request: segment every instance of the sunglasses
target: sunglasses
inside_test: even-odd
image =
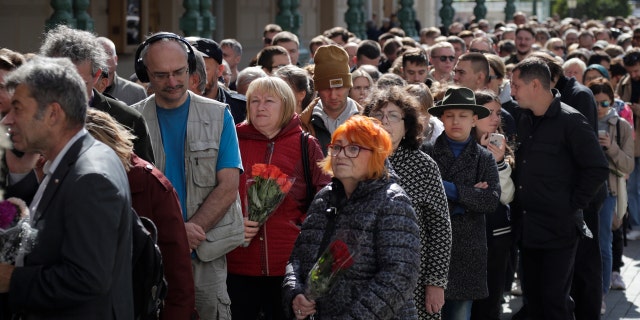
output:
[[[555,46],[554,45],[553,50],[564,50],[567,48],[564,46]]]
[[[610,105],[610,101],[606,100],[605,101],[597,102],[598,105],[603,108],[608,108]]]
[[[432,56],[432,58],[438,59],[442,62],[446,62],[448,58],[450,62],[452,62],[456,59],[455,56]]]
[[[267,44],[268,45],[272,43],[272,39],[266,38],[264,38],[264,44]]]

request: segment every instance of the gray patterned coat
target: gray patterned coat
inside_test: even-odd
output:
[[[417,149],[410,149],[401,145],[389,158],[394,170],[400,178],[399,183],[411,198],[413,206],[416,212],[421,232],[421,255],[420,276],[415,293],[415,299],[420,319],[440,319],[440,314],[427,314],[425,303],[425,285],[447,288],[451,248],[451,226],[447,201],[438,167],[435,161],[428,155]]]
[[[451,150],[445,132],[437,138],[430,155],[437,162],[443,180],[452,182],[456,185],[458,192],[458,201],[448,200],[450,209],[455,205],[459,205],[466,210],[463,214],[456,214],[451,216],[452,239],[452,247],[448,286],[445,292],[445,298],[453,300],[473,300],[483,298],[488,295],[487,280],[487,253],[485,215],[494,213],[499,203],[500,192],[499,177],[496,163],[491,153],[477,144],[473,138],[456,158]],[[477,182],[486,181],[489,186],[486,190],[473,187]]]
[[[335,207],[335,234],[329,239],[336,240],[336,235],[346,243],[350,249],[358,252],[353,264],[337,281],[328,295],[316,300],[316,312],[314,319],[417,319],[413,293],[418,279],[420,259],[420,236],[416,216],[409,199],[401,187],[390,179],[384,179],[362,181],[347,200],[342,185],[336,178],[317,194],[310,207],[300,234],[297,239],[288,264],[283,285],[283,298],[285,310],[289,316],[293,315],[291,305],[293,299],[297,294],[304,293],[308,273],[319,256],[320,244],[328,222],[331,207]]]

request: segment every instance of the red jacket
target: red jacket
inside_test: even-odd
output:
[[[163,257],[165,277],[168,283],[168,291],[161,319],[190,319],[196,314],[195,307],[195,293],[190,251],[179,202],[176,191],[167,178],[155,167],[134,154],[131,160],[133,167],[127,172],[132,196],[132,205],[139,215],[149,218],[155,223],[158,230],[158,245]]]
[[[269,144],[273,143],[273,153],[271,157],[271,164],[278,166],[283,173],[296,178],[293,186],[281,204],[261,228],[248,247],[239,247],[227,254],[228,272],[232,274],[251,276],[283,276],[285,272],[285,267],[296,239],[300,231],[300,227],[306,215],[306,209],[309,204],[306,200],[307,193],[301,154],[301,130],[299,117],[295,114],[291,121],[271,140],[259,132],[251,125],[244,123],[238,124],[236,128],[238,136],[242,162],[246,172],[240,176],[239,193],[245,209],[246,187],[246,179],[250,178],[252,165],[258,163],[266,163],[268,159]],[[329,183],[330,177],[322,172],[318,166],[313,164],[323,159],[323,154],[316,139],[310,137],[308,147],[311,174],[314,187],[316,192]]]

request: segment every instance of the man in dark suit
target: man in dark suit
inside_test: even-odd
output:
[[[32,226],[38,230],[35,246],[25,258],[23,266],[0,264],[0,293],[9,292],[9,305],[25,319],[133,319],[133,309],[131,266],[131,199],[126,173],[119,159],[109,147],[97,141],[87,134],[84,124],[88,102],[84,81],[68,60],[36,57],[12,73],[6,80],[7,87],[13,90],[12,108],[2,122],[7,126],[15,148],[26,153],[40,153],[48,160],[44,167],[45,176],[40,185],[33,185],[34,197],[30,205]]]
[[[89,106],[108,113],[117,121],[129,129],[137,137],[134,141],[134,152],[145,160],[154,163],[153,152],[146,122],[139,112],[121,102],[103,95],[94,88],[103,70],[107,70],[107,55],[102,46],[94,35],[86,31],[78,30],[61,25],[47,32],[39,54],[49,57],[65,57],[71,60],[86,84],[89,102]]]

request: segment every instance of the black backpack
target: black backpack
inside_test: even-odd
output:
[[[157,244],[157,229],[154,223],[149,219],[145,217],[141,217],[132,209],[133,213],[132,234],[132,242],[133,246],[132,255],[132,272],[134,307],[134,319],[139,320],[157,320],[163,307],[164,300],[167,294],[167,282],[164,276],[164,272],[161,252]]]

